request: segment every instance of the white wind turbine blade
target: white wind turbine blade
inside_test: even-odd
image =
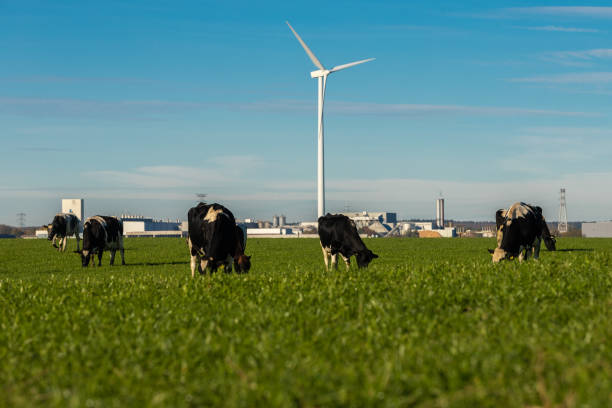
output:
[[[368,62],[376,59],[374,58],[370,58],[368,59],[362,60],[341,65],[334,67],[330,70],[330,73],[334,72],[351,67],[357,65]]]
[[[301,38],[298,34],[289,23],[290,22],[286,21],[287,24],[306,52],[315,66],[322,70],[326,70],[325,69],[321,63]]]

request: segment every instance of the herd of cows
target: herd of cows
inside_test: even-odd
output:
[[[248,272],[251,266],[250,256],[245,255],[247,234],[244,227],[236,224],[234,216],[230,210],[219,204],[207,204],[202,202],[188,211],[188,236],[187,240],[191,259],[191,272],[193,277],[197,269],[200,274],[216,271],[223,264],[225,272],[232,272],[232,267],[239,273]],[[490,251],[494,263],[507,259],[517,258],[521,261],[528,259],[531,254],[535,260],[539,257],[541,241],[545,243],[548,250],[555,251],[555,238],[550,233],[540,207],[517,202],[508,209],[500,209],[496,213],[497,247]],[[112,216],[93,216],[86,219],[83,225],[82,242],[82,249],[79,248],[80,221],[75,215],[62,213],[55,216],[51,224],[45,226],[48,232],[48,238],[58,250],[65,252],[67,237],[75,235],[77,244],[77,251],[81,256],[82,266],[86,267],[97,256],[100,267],[103,251],[108,250],[110,254],[110,265],[114,265],[115,251],[120,250],[123,265],[125,265],[122,221]],[[377,255],[367,248],[359,236],[355,223],[346,216],[339,214],[328,214],[318,219],[318,232],[326,268],[337,268],[337,255],[340,254],[348,270],[350,266],[350,257],[355,256],[358,268],[366,268]]]

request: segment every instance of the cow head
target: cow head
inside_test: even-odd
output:
[[[367,249],[364,250],[359,252],[356,255],[357,264],[359,268],[366,268],[373,259],[378,258],[378,255],[374,254],[371,250]]]
[[[503,260],[510,259],[512,258],[511,254],[504,250],[498,247],[493,250],[488,248],[488,252],[492,255],[492,261],[493,263],[497,263]]]
[[[83,267],[87,267],[89,265],[90,259],[92,259],[94,255],[93,251],[86,250],[82,249],[84,250],[75,251],[81,255],[82,265]],[[92,261],[95,263],[95,260]]]
[[[547,249],[547,250],[551,251],[555,251],[556,249],[556,240],[555,236],[551,235],[547,237],[543,237],[544,242]]]
[[[240,255],[234,259],[234,269],[235,269],[237,273],[245,273],[249,271],[251,267],[251,261],[250,263],[251,256],[247,256],[243,254]]]
[[[51,241],[55,235],[55,230],[54,232],[53,224],[46,224],[48,225],[43,225],[42,228],[46,229],[48,234],[48,240]]]

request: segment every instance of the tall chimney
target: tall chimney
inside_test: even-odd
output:
[[[443,229],[444,227],[444,198],[440,198],[436,200],[436,224],[437,228],[439,228]]]

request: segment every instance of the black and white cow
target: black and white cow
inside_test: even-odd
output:
[[[52,241],[53,247],[58,249],[58,251],[65,251],[68,237],[74,235],[77,243],[77,253],[79,250],[79,244],[80,240],[79,236],[80,222],[76,215],[68,213],[59,213],[53,218],[52,223],[45,226],[48,232],[48,240]],[[59,246],[55,244],[57,238]]]
[[[110,265],[113,265],[116,251],[119,250],[122,258],[122,265],[125,265],[124,255],[123,234],[123,224],[121,220],[111,216],[101,216],[97,216],[89,217],[85,222],[83,232],[83,250],[81,251],[82,267],[88,267],[91,258],[95,267],[95,255],[97,252],[98,258],[98,266],[101,266],[102,255],[104,250],[110,250]]]
[[[532,252],[534,259],[538,259],[540,250],[541,240],[544,240],[546,245],[549,250],[555,250],[555,240],[549,231],[542,213],[542,209],[538,206],[534,206],[521,202],[516,202],[507,210],[501,209],[496,212],[497,240],[497,249],[488,251],[492,254],[492,259],[494,263],[498,262],[505,259],[511,259],[517,257],[521,261],[528,258]]]
[[[200,202],[196,207],[191,208],[188,212],[188,242],[191,258],[191,272],[193,277],[197,268],[201,275],[208,270],[214,272],[223,264],[225,272],[231,272],[233,264],[237,272],[248,272],[251,266],[250,257],[243,254],[246,246],[246,233],[236,224],[234,216],[230,210],[219,204],[208,204]]]
[[[355,255],[358,267],[363,268],[367,267],[370,262],[379,256],[368,249],[360,238],[355,223],[346,216],[339,214],[328,214],[318,218],[318,232],[323,253],[326,270],[329,266],[328,259],[331,255],[331,267],[337,270],[337,254],[339,253],[344,261],[348,270],[350,266],[350,257]]]

